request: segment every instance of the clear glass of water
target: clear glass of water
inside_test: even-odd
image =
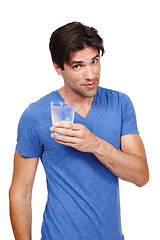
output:
[[[57,102],[51,102],[51,111],[52,123],[54,127],[55,122],[63,121],[72,122],[73,124],[75,112],[75,103],[73,102],[64,102],[61,101]]]

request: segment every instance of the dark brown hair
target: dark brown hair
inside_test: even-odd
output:
[[[85,48],[87,46],[91,46],[96,48],[99,54],[103,55],[105,51],[104,50],[103,41],[101,37],[98,34],[97,30],[92,27],[89,27],[79,22],[73,22],[65,25],[59,28],[53,32],[51,36],[49,46],[51,54],[52,60],[52,61],[59,65],[59,66],[63,71],[64,69],[64,63],[70,64],[69,63],[69,57],[72,52],[76,50],[81,50]]]

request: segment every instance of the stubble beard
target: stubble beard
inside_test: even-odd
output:
[[[83,90],[83,86],[82,84],[79,88],[78,86],[78,89],[73,89],[75,92],[82,96],[87,97],[85,98],[90,98],[94,97],[97,93],[99,84],[99,80],[98,77],[95,81],[96,83],[95,87],[93,89],[89,89]]]

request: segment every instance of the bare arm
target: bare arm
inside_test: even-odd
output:
[[[94,152],[95,156],[112,172],[117,176],[122,179],[133,183],[140,187],[141,187],[147,183],[149,179],[149,172],[146,157],[145,150],[141,139],[139,135],[137,134],[130,134],[132,135],[128,135],[121,137],[121,151],[118,150],[113,146],[100,138],[99,141],[98,147]]]
[[[134,134],[128,135],[121,137],[121,151],[117,150],[115,147],[104,140],[96,136],[92,133],[84,126],[80,124],[69,123],[65,122],[59,122],[56,127],[51,128],[51,131],[63,134],[69,136],[65,136],[53,134],[51,136],[58,142],[65,145],[73,147],[80,151],[89,152],[93,153],[98,159],[100,161],[113,173],[118,177],[122,179],[133,183],[140,187],[147,183],[149,178],[149,174],[147,162],[144,147],[141,139],[138,134]]]
[[[14,161],[14,169],[12,183],[9,191],[10,205],[10,214],[11,222],[14,234],[16,240],[31,240],[31,224],[32,218],[31,203],[32,189],[35,175],[38,163],[38,158],[28,158],[20,156],[17,152],[15,152]]]

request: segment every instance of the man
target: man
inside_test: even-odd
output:
[[[48,193],[48,198],[43,218],[42,229],[42,240],[57,240],[61,239],[72,240],[120,240],[124,239],[121,228],[119,192],[118,178],[131,182],[140,187],[147,183],[149,179],[149,174],[145,152],[143,144],[138,132],[137,127],[135,114],[133,106],[130,100],[126,95],[119,92],[106,89],[99,87],[100,69],[100,58],[104,52],[103,41],[94,28],[89,27],[77,22],[72,22],[56,30],[52,35],[50,41],[50,49],[54,67],[58,74],[62,76],[64,80],[64,86],[59,90],[52,92],[35,103],[31,104],[25,111],[22,116],[19,124],[16,150],[14,160],[14,168],[13,179],[10,191],[10,204],[11,220],[15,237],[18,240],[31,240],[31,204],[32,188],[39,158],[41,158],[46,174]],[[58,122],[50,128],[51,124],[50,101],[73,101],[76,103],[74,124],[64,121]]]

